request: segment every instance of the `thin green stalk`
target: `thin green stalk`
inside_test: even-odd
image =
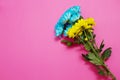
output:
[[[91,43],[88,39],[87,43],[91,48],[95,56],[98,57],[98,58],[101,62],[103,64],[101,64],[106,71],[108,74],[109,72],[109,76],[113,79],[111,80],[116,80],[116,78],[115,77],[105,64],[103,60],[101,58],[96,50],[93,46],[95,46],[93,45],[97,43],[93,42],[95,43]],[[86,38],[87,36],[87,35],[85,31],[84,31]],[[97,46],[96,44],[96,48],[99,48]]]
[[[116,80],[116,78],[108,68],[105,64],[103,66],[104,68],[112,79],[112,80]]]
[[[96,53],[96,50],[93,45],[94,44],[90,44],[92,43],[88,40],[87,42],[88,44],[91,48],[96,57],[98,57],[98,59],[102,62],[100,63],[104,63],[102,59],[100,57],[98,53],[97,51]],[[88,37],[85,31],[84,32],[86,37],[88,38]]]
[[[99,52],[98,46],[97,45],[93,37],[93,34],[90,32],[89,31],[91,38],[92,36],[92,41],[96,48],[96,51]]]
[[[91,48],[95,56],[100,60],[102,66],[104,63],[105,62],[101,59],[99,55],[94,48],[91,43],[92,42],[87,41],[87,42]]]

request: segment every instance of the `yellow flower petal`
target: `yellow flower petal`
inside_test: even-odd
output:
[[[85,20],[87,24],[94,25],[95,25],[95,22],[93,18],[88,18]]]
[[[85,26],[85,29],[89,29],[93,27],[90,25],[87,26]]]

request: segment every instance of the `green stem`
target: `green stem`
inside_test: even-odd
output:
[[[97,47],[95,40],[94,43],[92,43],[88,40],[87,43],[91,48],[94,54],[101,62],[101,64],[106,71],[108,74],[109,72],[109,76],[113,79],[111,80],[116,80],[116,78],[115,77],[105,64],[104,61],[103,61],[98,53],[98,50],[97,52],[95,48],[94,48],[94,44],[96,45],[95,47],[97,48],[99,47]],[[86,38],[87,36],[87,35],[85,31],[84,31]]]
[[[98,47],[93,37],[93,34],[90,32],[89,31],[91,38],[92,36],[92,41],[95,46],[97,52],[99,52]]]
[[[88,45],[89,45],[96,56],[98,57],[98,55],[96,51],[93,47],[91,43],[92,42],[87,41]]]
[[[112,80],[116,80],[116,78],[108,68],[105,64],[103,66],[106,71],[112,79]]]
[[[87,41],[88,44],[91,48],[95,56],[100,60],[102,65],[104,64],[104,62],[100,57],[98,53],[98,51],[97,53],[90,41]]]

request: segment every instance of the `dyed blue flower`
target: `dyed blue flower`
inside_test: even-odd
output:
[[[64,12],[64,13],[60,18],[55,26],[55,30],[56,36],[59,36],[63,34],[65,35],[63,36],[67,36],[67,34],[66,34],[69,28],[71,28],[72,24],[76,23],[74,22],[77,21],[80,17],[80,7],[78,6],[74,6],[70,8]]]
[[[56,36],[58,36],[62,34],[63,32],[63,25],[59,24],[58,23],[55,27]]]
[[[67,25],[66,28],[63,33],[65,37],[66,35],[67,37],[67,34],[68,30],[73,26],[71,25]]]

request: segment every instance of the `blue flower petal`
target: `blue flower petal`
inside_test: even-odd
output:
[[[70,23],[74,22],[80,18],[80,14],[73,14],[69,20]]]
[[[67,24],[69,23],[69,25],[71,25],[77,20],[79,19],[80,15],[80,7],[78,6],[74,6],[70,8],[64,12],[64,13],[60,18],[55,27],[56,36],[59,36],[63,34],[63,33],[67,33],[66,32],[68,28]],[[64,30],[65,28],[65,32]],[[71,26],[69,26],[69,27],[70,27]],[[65,35],[66,35],[67,34],[65,34]]]
[[[73,26],[71,25],[67,25],[65,31],[64,29],[64,34],[63,32],[64,36],[68,36],[67,35],[68,30]]]
[[[58,22],[58,23],[63,24],[63,25],[67,23],[71,16],[71,12],[66,11],[61,17]]]
[[[59,24],[56,24],[55,29],[56,34],[54,35],[58,36],[62,34],[63,32],[63,26]]]

